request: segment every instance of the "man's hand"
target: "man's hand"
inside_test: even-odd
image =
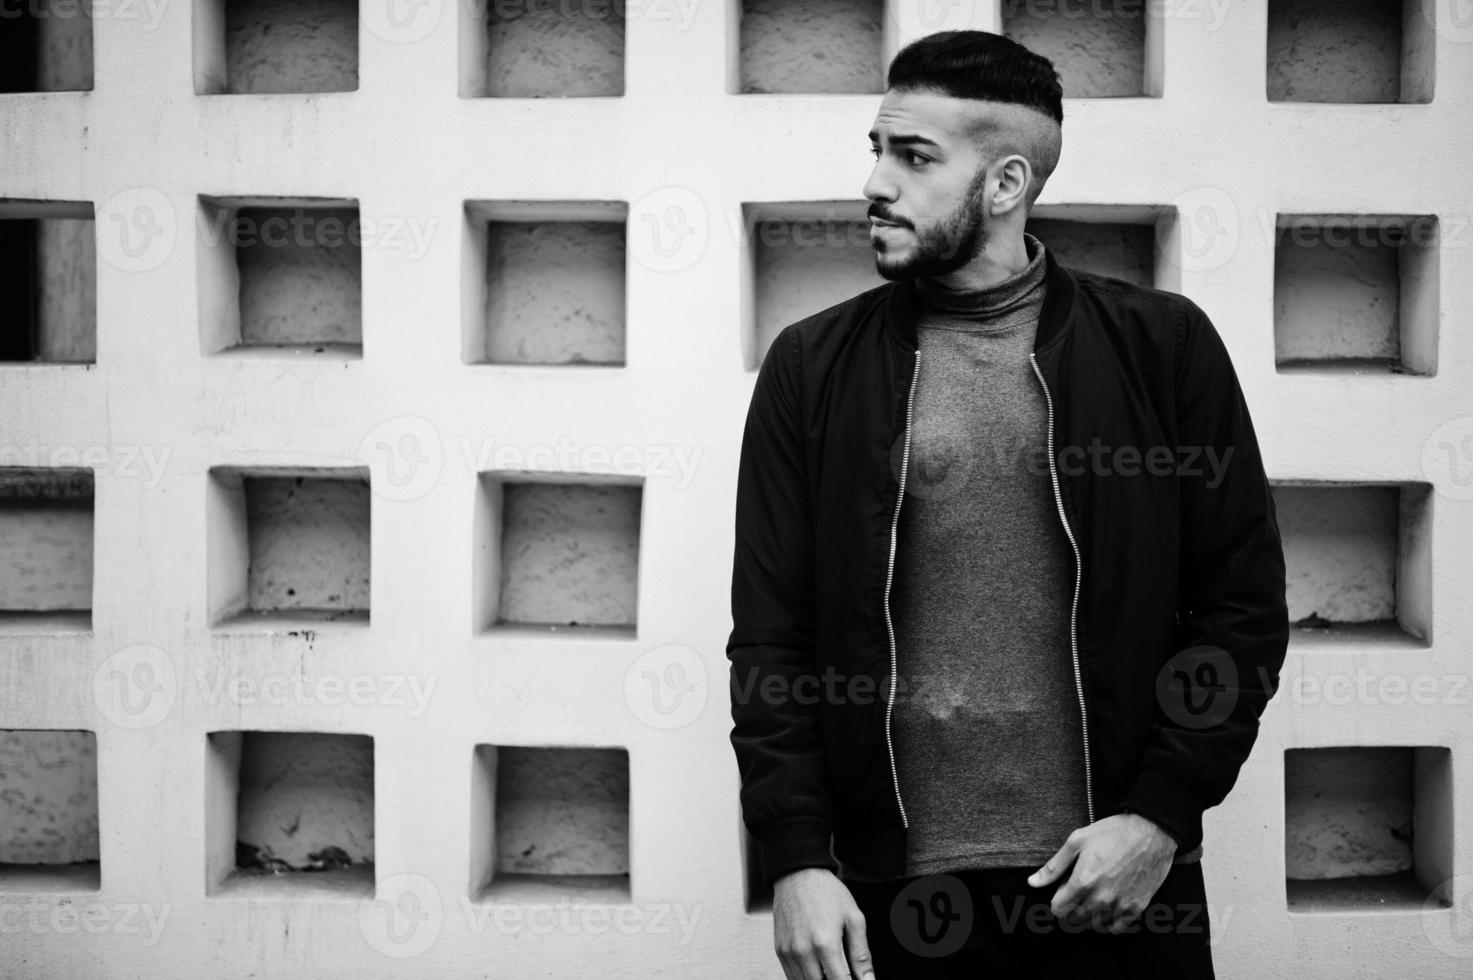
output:
[[[831,870],[823,868],[806,868],[791,872],[777,879],[774,885],[774,919],[776,951],[788,980],[873,980],[874,975],[867,943],[864,918],[848,889]]]
[[[1173,838],[1152,820],[1132,812],[1110,816],[1072,832],[1058,852],[1027,880],[1032,887],[1041,887],[1059,879],[1073,864],[1073,873],[1055,893],[1049,908],[1056,917],[1073,922],[1093,921],[1107,927],[1112,934],[1121,934],[1140,916],[1167,875],[1177,846]]]

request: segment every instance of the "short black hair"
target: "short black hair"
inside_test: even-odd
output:
[[[983,31],[959,30],[934,33],[910,43],[894,56],[887,74],[888,89],[933,89],[954,97],[1021,105],[1040,112],[1063,124],[1062,87],[1053,62],[1005,36]]]

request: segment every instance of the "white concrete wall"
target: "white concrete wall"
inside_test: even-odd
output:
[[[1394,31],[1364,4],[1222,2],[1151,4],[646,2],[611,21],[611,5],[453,4],[243,4],[204,1],[95,10],[89,26],[51,13],[39,93],[0,96],[0,218],[93,219],[96,265],[73,235],[44,238],[40,360],[0,365],[0,467],[92,470],[91,529],[0,498],[0,788],[0,879],[3,973],[23,977],[778,976],[769,917],[751,880],[729,744],[725,656],[735,464],[754,371],[776,328],[875,281],[864,250],[848,240],[870,161],[864,142],[889,54],[929,29],[1004,26],[1059,58],[1069,91],[1065,151],[1033,226],[1069,262],[1187,293],[1214,317],[1234,356],[1281,500],[1294,617],[1320,616],[1295,633],[1281,690],[1231,800],[1207,816],[1206,869],[1221,977],[1466,976],[1473,958],[1470,804],[1473,479],[1473,191],[1465,177],[1473,132],[1473,31],[1444,0],[1408,0]],[[244,251],[218,235],[220,213],[254,208],[360,216],[361,242]],[[268,846],[294,867],[329,843],[350,853],[351,869],[238,878],[236,841]],[[1373,243],[1337,244],[1345,217]],[[70,598],[50,606],[26,597],[39,585]]]

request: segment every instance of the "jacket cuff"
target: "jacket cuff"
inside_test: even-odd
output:
[[[769,829],[758,840],[764,882],[769,886],[783,874],[806,867],[822,867],[837,872],[840,866],[831,853],[830,842],[832,831],[828,821],[814,816],[788,820]]]
[[[1202,841],[1202,815],[1204,808],[1178,776],[1153,768],[1140,771],[1135,784],[1121,803],[1121,810],[1136,813],[1153,821],[1177,841],[1178,853],[1186,853],[1198,847]]]

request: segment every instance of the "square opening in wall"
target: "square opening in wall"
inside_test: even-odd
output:
[[[1453,814],[1451,750],[1439,746],[1345,747],[1286,749],[1284,762],[1287,901],[1289,912],[1405,909],[1419,912],[1434,894],[1447,906],[1446,889],[1452,876]]]
[[[773,892],[771,886],[765,882],[762,870],[760,848],[755,838],[739,819],[738,823],[741,828],[742,842],[741,850],[744,867],[745,891],[745,906],[748,913],[770,912],[772,910]]]
[[[0,631],[30,631],[90,630],[93,593],[94,537],[94,478],[91,469],[0,467]]]
[[[93,90],[93,29],[91,4],[72,0],[28,0],[7,7],[0,15],[3,25],[0,35],[0,93],[87,91]]]
[[[348,92],[357,90],[360,22],[358,0],[194,0],[194,77],[196,94],[274,94]]]
[[[370,488],[367,468],[220,468],[211,469],[207,506],[208,538],[207,588],[211,624],[218,628],[266,632],[332,625],[366,625],[369,619],[370,583]]]
[[[362,351],[361,306],[361,224],[356,200],[253,198],[214,198],[201,196],[199,281],[202,353],[207,354],[231,353],[358,358]]]
[[[0,333],[0,362],[94,363],[96,359],[96,224],[91,202],[10,201],[0,201],[0,285],[3,289],[5,327]]]
[[[0,729],[0,832],[0,892],[63,891],[94,891],[100,888],[99,826],[96,737],[92,731]]]
[[[1430,376],[1436,373],[1439,311],[1439,222],[1435,216],[1280,215],[1277,222],[1274,283],[1275,354],[1278,371],[1314,370],[1353,373],[1389,373]]]
[[[743,363],[748,370],[757,370],[777,333],[790,324],[885,283],[876,270],[875,253],[871,243],[866,201],[854,202],[790,202],[743,204],[743,241],[741,274]]]
[[[1430,484],[1375,484],[1284,481],[1272,488],[1287,567],[1287,598],[1293,645],[1353,642],[1429,643],[1431,632],[1431,551],[1432,497]]]
[[[528,472],[481,473],[474,520],[473,614],[475,631],[521,629],[535,633],[596,635],[633,638],[636,628],[642,498],[642,483],[616,476],[585,474],[568,477]]]
[[[1142,206],[1063,205],[1041,205],[1034,208],[1024,230],[1039,239],[1062,265],[1087,272],[1120,279],[1136,285],[1156,287],[1161,273],[1157,244],[1157,226],[1167,215],[1161,208]]]
[[[619,97],[624,93],[626,3],[606,0],[560,0],[556,3],[459,3],[459,93],[462,98]]]
[[[478,202],[466,202],[465,283],[463,317],[463,362],[468,364],[624,366],[626,362],[626,245],[627,205],[621,202]]]
[[[472,784],[470,895],[473,900],[567,900],[583,903],[617,903],[630,901],[629,755],[625,748],[499,746],[482,744],[474,748]]]
[[[206,894],[244,898],[363,899],[374,892],[374,739],[367,735],[309,732],[219,731],[208,734],[206,756]]]
[[[739,30],[728,33],[734,49],[728,52],[728,90],[734,93],[874,94],[884,91],[885,64],[882,51],[884,8],[883,0],[739,0],[728,6],[740,19]]]
[[[1267,96],[1270,101],[1310,103],[1426,103],[1432,100],[1435,77],[1435,23],[1437,0],[1270,0],[1268,7],[1267,48]]]
[[[1162,35],[1158,5],[1138,0],[1057,0],[1047,3],[1003,2],[1003,34],[1055,63],[1065,98],[1096,98],[1157,96],[1161,94]]]

